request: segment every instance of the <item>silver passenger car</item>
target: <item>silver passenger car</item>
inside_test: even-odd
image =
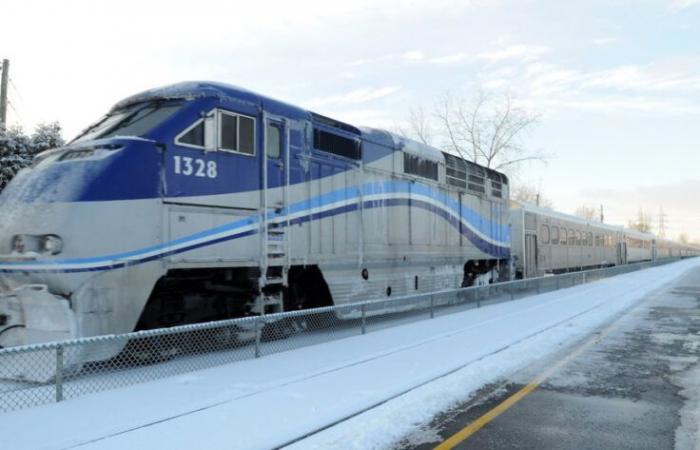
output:
[[[654,235],[588,220],[521,202],[511,201],[512,246],[513,262],[516,278],[526,278],[586,269],[650,260],[654,259]]]

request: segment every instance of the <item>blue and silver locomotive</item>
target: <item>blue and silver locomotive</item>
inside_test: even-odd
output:
[[[147,91],[124,100],[67,146],[39,154],[32,167],[19,173],[0,198],[0,347],[60,339],[123,332],[314,307],[470,285],[494,276],[510,255],[508,181],[505,175],[385,131],[357,127],[232,86],[207,82],[188,82]]]

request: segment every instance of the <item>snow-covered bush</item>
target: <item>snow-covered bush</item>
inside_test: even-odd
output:
[[[45,150],[62,146],[64,143],[61,127],[58,122],[39,124],[32,135],[25,134],[22,128],[18,126],[12,127],[4,131],[0,131],[0,191],[6,186],[19,170],[30,165],[32,160],[35,155]]]

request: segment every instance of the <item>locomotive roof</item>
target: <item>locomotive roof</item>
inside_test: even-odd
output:
[[[436,162],[445,163],[445,157],[440,150],[417,141],[383,130],[366,127],[357,128],[351,125],[257,93],[253,91],[230,84],[208,81],[187,81],[144,91],[121,100],[112,107],[112,112],[134,104],[157,100],[174,100],[178,99],[189,100],[200,98],[214,98],[235,103],[245,102],[260,107],[273,108],[276,114],[280,114],[292,118],[312,121],[336,127],[344,131],[359,135],[364,139],[393,149],[397,149]],[[488,173],[495,175],[490,177],[507,183],[507,178],[502,173],[480,166]]]
[[[278,111],[292,118],[303,118],[311,121],[311,113],[298,107],[257,93],[253,91],[230,84],[208,81],[188,81],[160,87],[147,90],[123,99],[113,106],[113,111],[138,103],[156,100],[172,100],[177,99],[190,100],[200,98],[213,98],[236,103],[245,102],[259,106],[275,106]]]

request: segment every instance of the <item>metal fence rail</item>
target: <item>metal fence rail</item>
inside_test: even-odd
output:
[[[398,325],[569,287],[674,261],[664,260],[473,287],[322,308],[123,334],[87,338],[29,346],[0,349],[0,413],[73,398],[87,394],[149,381],[343,338]]]

